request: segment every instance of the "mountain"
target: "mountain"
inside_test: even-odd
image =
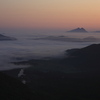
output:
[[[76,100],[100,100],[100,44],[93,44],[83,48],[67,50],[67,55],[65,58],[59,59],[37,59],[27,60],[29,61],[14,62],[14,64],[18,65],[22,64],[23,65],[28,64],[32,66],[24,69],[25,73],[26,85],[33,90],[34,93],[38,93],[38,97],[40,97],[40,99],[32,99],[35,100]],[[14,71],[10,71],[6,73],[9,74],[13,76],[16,74],[18,77],[17,71],[19,72],[19,70]],[[18,98],[17,100],[19,100]],[[36,67],[33,67],[34,66]]]
[[[93,31],[93,33],[100,33],[100,31]]]
[[[79,49],[77,49],[67,50],[67,52],[69,56],[70,57],[66,59],[66,62],[70,63],[70,66],[74,65],[75,68],[75,66],[83,70],[84,68],[86,72],[86,70],[91,71],[96,71],[96,72],[100,71],[100,66],[99,68],[100,64],[100,44],[93,44],[91,45],[90,45],[86,47]]]
[[[100,44],[92,44],[88,46],[80,49],[71,49],[71,50],[67,50],[67,51],[73,51],[74,50],[74,52],[73,53],[72,52],[70,56],[74,56],[74,57],[90,57],[91,59],[93,58],[93,59],[96,58],[97,61],[97,57],[100,57]],[[91,58],[91,57],[93,57]],[[99,59],[98,59],[99,60]]]
[[[7,36],[0,34],[0,41],[5,40],[16,40],[16,38]]]
[[[83,28],[78,28],[74,29],[66,32],[76,32],[87,33],[87,31]]]

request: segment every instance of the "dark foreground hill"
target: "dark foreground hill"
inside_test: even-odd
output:
[[[26,85],[31,88],[34,92],[39,94],[40,100],[42,99],[47,100],[100,100],[100,60],[100,44],[94,44],[84,48],[78,49],[67,50],[67,54],[66,58],[60,59],[38,59],[40,60],[34,59],[28,61],[16,62],[13,63],[18,65],[23,64],[23,65],[28,64],[31,66],[29,67],[24,69],[25,73],[25,79],[27,83]],[[6,73],[13,76],[13,72],[16,72],[17,74],[17,70],[13,70],[9,71],[4,73]]]
[[[69,58],[66,58],[65,62],[71,64],[72,65],[73,63],[75,67],[76,66],[81,69],[81,68],[84,69],[88,69],[89,71],[93,71],[91,70],[96,71],[100,71],[100,44],[93,44],[84,48],[78,49],[67,50],[67,52],[69,56]]]

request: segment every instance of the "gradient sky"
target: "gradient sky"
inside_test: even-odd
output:
[[[70,29],[79,27],[83,27],[89,30],[100,30],[100,0],[0,0],[0,29],[21,29],[59,29]]]

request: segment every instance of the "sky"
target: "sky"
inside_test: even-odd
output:
[[[87,29],[88,30],[100,30],[100,0],[0,0],[0,27],[1,31],[3,29],[24,29],[28,30],[35,29],[55,29],[68,30],[79,27],[83,27]]]

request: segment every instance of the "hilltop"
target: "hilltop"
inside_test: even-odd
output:
[[[7,36],[0,34],[0,41],[7,40],[18,40],[16,38]]]
[[[87,33],[89,31],[87,31],[83,28],[78,28],[74,29],[66,32],[76,32]]]

